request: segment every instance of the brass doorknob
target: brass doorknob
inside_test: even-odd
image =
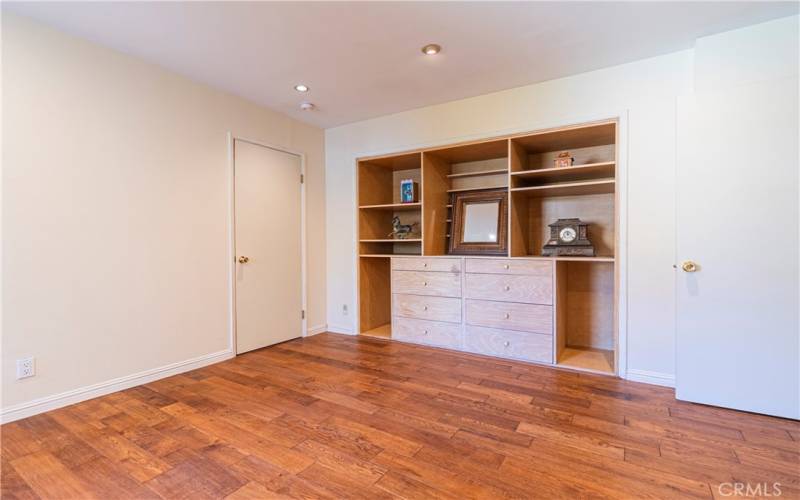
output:
[[[238,259],[238,261],[240,264],[244,264],[248,262],[249,262],[249,257],[244,256],[240,256]]]
[[[696,272],[698,270],[698,266],[695,262],[690,260],[685,260],[687,261],[682,262],[681,266],[683,270],[684,271],[690,273]]]

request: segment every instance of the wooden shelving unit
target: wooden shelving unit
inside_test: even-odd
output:
[[[453,193],[482,189],[506,188],[509,194],[509,258],[551,260],[555,271],[554,365],[600,373],[616,373],[617,326],[616,322],[617,298],[617,122],[609,120],[378,157],[359,159],[358,164],[359,334],[391,339],[391,256],[446,256],[451,229]],[[589,238],[596,249],[596,257],[541,256],[541,251],[549,235],[547,225],[558,219],[578,217],[589,224]],[[420,236],[404,240],[390,238],[391,219],[396,216],[405,224],[418,223]],[[410,178],[418,182],[419,200],[415,203],[399,203],[399,181]],[[553,168],[554,160],[562,151],[569,151],[575,160],[571,167]]]

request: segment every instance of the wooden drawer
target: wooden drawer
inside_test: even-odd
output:
[[[470,325],[490,327],[552,335],[553,327],[553,311],[552,306],[544,305],[512,303],[477,300],[466,300],[466,323]]]
[[[461,274],[444,272],[392,271],[392,293],[423,295],[434,296],[457,297],[461,297]]]
[[[392,338],[397,340],[451,348],[456,349],[460,349],[460,338],[461,326],[457,324],[422,320],[398,317],[393,318],[392,333]]]
[[[474,259],[466,258],[466,272],[471,273],[498,274],[529,275],[551,278],[553,271],[553,263],[550,261],[544,261],[517,259]]]
[[[512,275],[490,274],[476,274],[466,273],[465,278],[465,298],[476,299],[553,305],[553,284],[551,276]]]
[[[552,363],[553,347],[553,337],[549,335],[473,326],[467,326],[464,339],[464,349],[471,352],[506,358],[511,358],[548,363]]]
[[[413,257],[404,257],[400,258],[394,257],[391,260],[392,270],[417,271],[428,271],[451,272],[456,273],[461,272],[461,259],[455,258],[435,258]]]
[[[461,322],[461,298],[424,296],[401,294],[393,294],[393,315],[410,318],[457,323]]]

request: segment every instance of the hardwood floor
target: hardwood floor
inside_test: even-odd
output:
[[[741,483],[742,492],[775,494],[775,482],[784,498],[800,498],[800,422],[678,402],[672,390],[614,379],[368,338],[323,334],[246,354],[232,360],[2,426],[2,498],[195,498],[501,498],[609,497],[624,498],[724,497]]]

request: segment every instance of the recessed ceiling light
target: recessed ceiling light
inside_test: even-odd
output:
[[[308,102],[304,102],[300,104],[300,106],[301,110],[306,111],[310,111],[314,109],[315,107],[314,103]]]
[[[429,55],[434,55],[438,54],[441,50],[441,46],[437,44],[429,44],[424,46],[421,50],[424,54]]]
[[[295,85],[294,89],[299,92],[307,92],[310,90],[309,87],[303,84],[297,84],[299,85]]]

